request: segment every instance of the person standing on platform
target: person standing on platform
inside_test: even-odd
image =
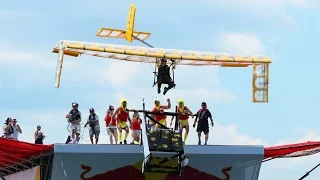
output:
[[[13,139],[18,140],[19,133],[20,135],[22,132],[21,128],[19,124],[17,124],[17,120],[15,119],[13,119],[13,121],[12,126],[14,130],[13,135]]]
[[[179,114],[183,114],[178,116],[179,122],[180,123],[179,125],[181,133],[182,133],[183,129],[185,129],[185,133],[184,135],[183,142],[184,144],[188,136],[189,130],[189,125],[188,118],[189,120],[189,115],[193,115],[192,111],[186,106],[185,107],[184,100],[180,98],[178,100],[178,108],[177,110]],[[170,124],[171,127],[173,122],[174,116],[172,116]]]
[[[109,136],[110,140],[110,144],[113,144],[113,138],[115,142],[116,145],[118,140],[117,133],[117,124],[115,119],[112,119],[112,116],[114,111],[114,107],[110,105],[106,115],[105,117],[107,132]]]
[[[34,134],[35,144],[43,144],[43,141],[45,137],[45,135],[42,131],[41,133],[41,127],[42,126],[38,125],[35,133]]]
[[[152,112],[160,113],[164,113],[165,108],[166,109],[170,109],[171,108],[171,104],[170,99],[167,99],[167,104],[168,102],[167,106],[163,105],[160,105],[160,101],[157,97],[154,102],[154,109],[153,107]],[[165,126],[167,126],[167,115],[163,114],[164,115],[160,114],[154,114],[153,116],[155,120],[159,122],[161,124]],[[157,128],[161,127],[157,124],[156,127]]]
[[[207,143],[209,136],[209,128],[208,119],[212,120],[211,121],[211,125],[213,128],[214,124],[211,113],[207,107],[207,106],[206,102],[202,102],[201,106],[203,107],[197,112],[195,120],[193,126],[195,128],[198,118],[199,119],[197,128],[196,130],[198,134],[198,145],[201,145],[201,133],[203,132],[205,135],[205,144],[203,145],[207,145]]]
[[[86,127],[88,124],[90,127],[89,134],[91,143],[93,144],[93,136],[95,136],[95,144],[97,144],[99,139],[100,132],[99,117],[95,112],[96,111],[92,108],[90,108],[89,111],[90,115],[89,115],[86,123],[84,127]]]
[[[133,116],[132,118],[132,122],[131,126],[132,134],[133,141],[132,144],[139,144],[139,141],[141,137],[141,126],[142,120],[141,120],[138,112],[136,111],[135,111]]]
[[[127,144],[127,141],[126,141],[129,134],[129,129],[127,123],[128,120],[131,125],[131,120],[129,114],[129,112],[127,108],[127,100],[123,99],[121,99],[120,103],[120,107],[118,107],[112,116],[112,119],[115,119],[115,116],[117,116],[117,123],[119,134],[119,141],[121,145],[122,143],[122,130],[125,130],[125,133],[124,144]]]
[[[12,126],[12,118],[10,117],[8,117],[5,122],[3,128],[3,133],[4,133],[2,137],[12,139],[13,137],[14,130]]]
[[[71,136],[72,140],[72,144],[78,144],[80,139],[81,127],[80,123],[81,121],[81,113],[78,109],[78,103],[74,103],[76,102],[72,103],[72,108],[66,116],[67,119],[70,124]]]

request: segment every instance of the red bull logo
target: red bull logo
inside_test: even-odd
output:
[[[102,174],[98,174],[91,177],[86,177],[86,174],[90,172],[93,169],[89,166],[83,165],[81,165],[81,167],[84,171],[80,176],[80,180],[96,180],[117,179],[122,179],[139,180],[143,180],[147,179],[148,175],[145,176],[140,170],[133,166],[127,166],[115,169],[115,170],[108,171]],[[166,180],[192,180],[196,179],[207,180],[230,180],[229,170],[230,171],[232,170],[232,166],[224,168],[221,171],[224,176],[222,178],[217,176],[206,173],[192,167],[188,166],[186,166],[183,170],[182,176],[179,176],[175,174],[169,174],[163,179]]]
[[[230,172],[232,168],[232,166],[224,168],[221,171],[224,176],[223,178],[203,172],[197,169],[191,167],[189,166],[185,166],[183,170],[182,176],[179,176],[174,174],[170,174],[164,179],[167,180],[192,180],[196,179],[203,180],[230,180],[229,170]]]
[[[97,180],[116,179],[124,179],[122,180],[128,179],[130,178],[131,180],[135,179],[136,180],[145,180],[145,176],[144,175],[141,171],[137,169],[133,166],[127,166],[119,168],[106,172],[102,174],[98,174],[91,177],[85,177],[87,173],[91,171],[93,169],[89,166],[83,165],[81,165],[81,168],[85,171],[80,175],[80,179],[83,180]]]

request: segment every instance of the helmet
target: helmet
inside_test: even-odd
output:
[[[167,59],[166,58],[162,58],[161,61],[162,62],[167,62]]]

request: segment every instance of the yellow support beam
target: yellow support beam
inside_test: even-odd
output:
[[[135,16],[136,12],[136,8],[133,4],[131,5],[130,6],[129,11],[127,19],[126,30],[126,40],[130,42],[131,43],[132,41],[134,29]]]

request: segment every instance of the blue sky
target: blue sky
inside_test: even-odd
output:
[[[202,101],[207,101],[209,107],[214,114],[216,125],[211,131],[210,144],[259,144],[270,145],[320,139],[317,127],[320,125],[316,118],[320,96],[317,92],[317,70],[319,63],[316,53],[318,48],[320,25],[316,20],[320,18],[319,5],[315,1],[289,0],[222,1],[218,0],[188,1],[190,0],[172,2],[167,0],[157,2],[145,1],[126,1],[107,3],[101,0],[91,1],[71,1],[65,2],[58,0],[53,3],[32,1],[16,3],[12,0],[1,4],[0,11],[0,73],[1,77],[0,114],[3,120],[9,116],[17,118],[24,132],[20,137],[21,140],[31,141],[36,125],[41,124],[48,137],[46,143],[63,142],[68,134],[64,117],[74,100],[80,104],[80,109],[85,116],[89,108],[94,107],[102,119],[109,104],[118,105],[120,97],[127,97],[130,107],[141,108],[141,97],[145,98],[148,106],[152,107],[152,100],[157,96],[156,89],[151,88],[153,80],[152,70],[149,64],[130,63],[113,60],[83,56],[79,58],[66,57],[62,73],[61,85],[59,89],[54,88],[57,54],[51,53],[53,47],[60,39],[130,45],[125,40],[101,38],[94,36],[100,27],[125,28],[128,7],[133,2],[137,8],[135,30],[152,32],[148,42],[157,47],[203,51],[269,55],[273,61],[270,67],[270,88],[268,104],[255,104],[251,102],[251,84],[252,68],[234,69],[211,67],[178,67],[175,74],[178,86],[165,97],[159,97],[164,102],[169,96],[174,103],[178,97],[182,97],[195,112]],[[261,179],[297,179],[316,164],[317,155],[296,159],[271,161],[263,165],[261,171]],[[197,142],[193,128],[188,141],[189,145]],[[107,143],[106,131],[101,134],[101,143]],[[320,171],[316,170],[308,179],[320,177]],[[210,84],[202,84],[199,79],[211,78]],[[88,140],[88,130],[84,134],[84,139]],[[132,45],[142,45],[135,41]],[[280,173],[269,173],[276,171]]]

